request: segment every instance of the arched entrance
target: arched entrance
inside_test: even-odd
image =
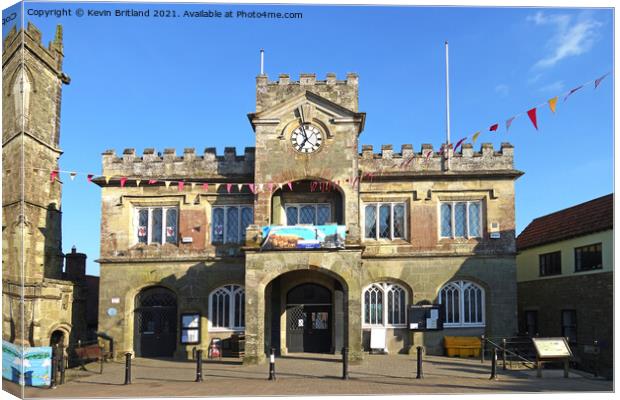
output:
[[[134,348],[136,356],[141,357],[172,357],[176,348],[177,330],[177,301],[175,293],[168,289],[163,287],[149,287],[141,291],[136,297],[134,315]]]
[[[289,352],[301,352],[324,353],[330,352],[332,348],[332,296],[330,290],[318,284],[306,283],[295,287],[287,293],[286,301],[286,344]]]
[[[64,331],[60,330],[54,330],[51,335],[50,338],[50,346],[61,345],[65,345],[65,335]]]

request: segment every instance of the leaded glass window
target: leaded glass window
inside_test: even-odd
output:
[[[448,327],[453,326],[484,326],[485,322],[484,313],[485,315],[484,304],[484,290],[479,286],[472,282],[466,281],[455,281],[447,284],[441,289],[439,299],[440,304],[444,307],[445,317],[444,326]]]
[[[440,219],[441,223],[440,230],[441,237],[452,238],[464,238],[481,237],[481,223],[482,219],[481,212],[481,201],[463,201],[459,202],[442,202],[440,206]]]
[[[246,206],[218,206],[213,208],[212,215],[212,243],[216,244],[227,243],[243,243],[245,239],[246,228],[253,223],[253,208]]]
[[[372,204],[366,204],[364,213],[365,219],[364,223],[365,229],[365,238],[372,239],[394,239],[406,237],[406,215],[404,203],[376,203]]]
[[[229,329],[236,330],[244,328],[244,314],[245,292],[243,287],[238,285],[225,285],[213,291],[209,296],[209,320],[211,328],[222,329]]]
[[[287,204],[285,207],[286,218],[288,226],[299,224],[322,225],[332,222],[331,213],[331,205],[324,203],[318,203],[316,204]]]
[[[136,243],[152,244],[157,243],[159,244],[166,243],[174,244],[178,243],[178,207],[138,207],[135,213]]]
[[[386,282],[379,282],[371,285],[364,291],[363,303],[363,310],[364,314],[363,319],[364,325],[375,326],[401,326],[406,324],[406,317],[407,297],[406,290],[399,285]]]

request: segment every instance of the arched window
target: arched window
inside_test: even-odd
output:
[[[444,327],[450,327],[475,326],[485,326],[484,303],[484,290],[479,286],[472,282],[466,281],[454,281],[447,284],[441,289],[439,299],[440,304],[444,307],[445,316]]]
[[[406,319],[407,294],[405,289],[399,285],[386,282],[374,283],[365,289],[363,293],[363,324],[367,326],[405,326]]]
[[[212,330],[240,330],[244,329],[245,295],[244,287],[237,285],[226,285],[212,291],[209,297],[209,325]]]
[[[12,90],[12,95],[14,96],[15,108],[15,114],[18,122],[21,126],[23,117],[28,116],[29,106],[29,98],[32,86],[29,77],[24,68],[20,68],[15,79]]]

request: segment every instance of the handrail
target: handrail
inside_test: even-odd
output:
[[[522,362],[535,364],[536,362],[537,361],[530,360],[522,356],[521,355],[510,350],[505,347],[498,344],[486,337],[482,336],[481,339],[483,344],[483,348],[487,348],[484,344],[488,343],[490,344],[497,349],[501,350],[504,354],[508,354],[513,356],[520,360]],[[508,341],[505,342],[508,343]]]

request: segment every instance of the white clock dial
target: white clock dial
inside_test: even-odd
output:
[[[316,151],[321,147],[323,139],[321,131],[316,127],[310,124],[302,124],[294,130],[291,136],[291,141],[294,149],[301,153],[312,153]]]

